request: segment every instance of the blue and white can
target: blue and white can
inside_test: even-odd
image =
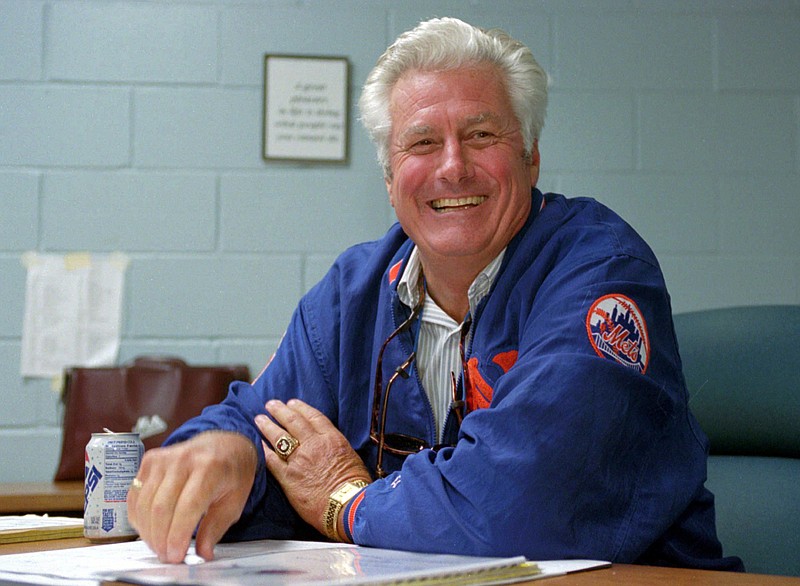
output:
[[[94,542],[122,541],[136,539],[137,533],[128,521],[127,508],[127,496],[131,483],[138,471],[144,450],[143,444],[138,433],[93,433],[85,451],[84,536]]]

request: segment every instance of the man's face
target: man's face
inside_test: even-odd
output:
[[[390,201],[404,230],[419,247],[423,262],[466,261],[482,268],[504,248],[525,222],[531,207],[531,189],[537,182],[539,170],[539,154],[536,145],[530,158],[525,158],[522,135],[500,75],[491,65],[436,72],[409,71],[398,80],[391,94],[390,177],[386,181]]]

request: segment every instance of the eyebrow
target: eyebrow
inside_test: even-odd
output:
[[[406,128],[402,133],[400,137],[415,136],[430,134],[432,131],[432,127],[428,125],[417,125]]]
[[[464,126],[468,127],[487,122],[493,122],[498,120],[501,118],[498,114],[491,112],[483,112],[472,116],[469,116],[464,119]],[[433,130],[432,126],[428,125],[415,125],[404,130],[401,137],[416,136],[430,134]]]
[[[467,125],[481,124],[482,123],[492,121],[496,121],[500,119],[500,117],[498,114],[491,112],[485,112],[472,116],[466,118]]]

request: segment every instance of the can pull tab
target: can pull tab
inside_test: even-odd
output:
[[[112,431],[107,428],[104,427],[103,429],[105,433],[113,434],[117,433]]]

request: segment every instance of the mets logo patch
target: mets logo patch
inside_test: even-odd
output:
[[[649,360],[650,349],[646,326],[641,312],[633,300],[621,294],[610,294],[597,299],[592,305],[587,315],[586,326],[589,339],[594,349],[599,356],[613,359],[623,365],[636,370],[642,374],[646,372]]]

